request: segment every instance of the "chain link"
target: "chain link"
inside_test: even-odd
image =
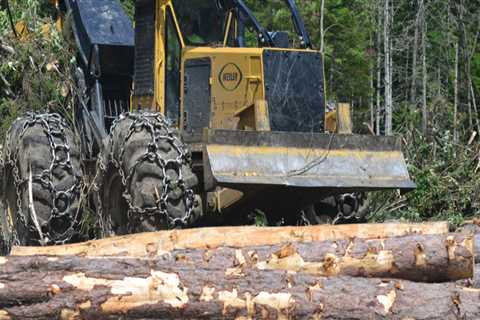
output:
[[[109,137],[113,147],[116,127],[126,119],[132,120],[124,139],[121,143],[121,149],[117,160],[114,154],[114,148],[112,147],[109,154],[104,157],[100,156],[97,165],[97,171],[104,173],[96,176],[106,176],[109,161],[114,166],[120,176],[124,191],[123,196],[128,206],[128,232],[134,232],[135,227],[151,217],[165,217],[169,227],[183,226],[187,225],[192,217],[195,206],[195,196],[192,189],[187,188],[183,176],[182,167],[190,164],[190,154],[176,132],[162,114],[157,113],[144,112],[140,113],[125,113],[115,120],[112,126]],[[129,186],[138,167],[145,162],[156,164],[162,171],[162,184],[158,186],[161,190],[156,189],[156,205],[151,207],[140,207],[135,205]],[[150,135],[151,140],[142,156],[137,159],[134,165],[130,167],[127,173],[123,164],[127,143],[134,134],[145,130]],[[169,193],[178,188],[183,191],[186,208],[185,214],[181,217],[172,217],[168,212]],[[97,180],[94,187],[97,191],[97,200],[99,204],[98,213],[100,217],[100,230],[112,230],[111,216],[105,217],[102,206],[104,200],[101,198],[102,180]],[[161,153],[161,144],[166,142],[174,148],[178,155],[175,159],[166,159]],[[166,171],[174,169],[178,175],[178,179],[172,179]]]
[[[79,198],[83,183],[82,177],[75,174],[70,155],[71,148],[66,133],[67,125],[64,119],[58,114],[44,114],[28,113],[23,117],[18,119],[17,122],[23,122],[20,135],[13,137],[14,126],[11,127],[6,136],[6,157],[5,165],[11,169],[16,195],[16,222],[35,235],[40,239],[28,239],[31,241],[35,241],[42,245],[51,245],[64,244],[72,239],[77,233],[76,227],[79,221],[80,210],[76,210],[74,216],[70,216],[71,205]],[[47,168],[38,174],[32,174],[31,180],[21,177],[19,159],[21,140],[29,130],[37,125],[41,126],[45,135],[47,136],[52,160]],[[35,227],[35,223],[28,223],[29,220],[37,219],[32,213],[30,219],[25,213],[22,204],[22,191],[27,190],[29,182],[37,184],[48,191],[51,196],[51,212],[47,221],[41,226],[41,230]],[[75,179],[74,184],[66,190],[58,190],[54,182],[53,171],[63,170]],[[70,224],[60,232],[56,231],[53,224],[59,221]],[[14,244],[20,244],[17,232],[13,226]],[[13,145],[12,138],[17,140]],[[14,150],[10,149],[15,145]]]
[[[361,208],[365,200],[366,194],[359,192],[349,193],[336,196],[337,214],[333,220],[332,224],[336,224],[340,221],[347,221],[355,219],[357,220],[361,219]],[[344,213],[344,206],[346,202],[353,204],[353,208],[349,214]]]

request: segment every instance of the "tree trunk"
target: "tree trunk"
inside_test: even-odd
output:
[[[227,259],[206,253],[185,252],[192,261],[179,254],[146,259],[118,258],[56,257],[17,257],[3,258],[0,262],[0,319],[226,319],[425,319],[476,319],[480,317],[480,309],[478,305],[479,290],[464,288],[455,283],[437,284],[414,283],[408,281],[342,277],[326,278],[306,273],[277,270],[257,270],[248,266],[252,261],[249,254],[242,255],[229,249],[224,249],[231,254]],[[227,268],[232,264],[239,272],[229,272]]]
[[[417,67],[418,45],[419,32],[420,24],[419,26],[420,14],[420,5],[421,5],[420,1],[424,2],[422,1],[424,0],[419,0],[418,3],[419,8],[415,19],[415,24],[414,39],[412,57],[412,72],[411,83],[410,102],[411,106],[415,111],[416,107],[416,98],[417,72]]]
[[[93,256],[125,255],[134,256],[144,256],[150,253],[150,249],[154,248],[156,252],[186,249],[194,249],[226,247],[242,248],[250,246],[266,246],[284,243],[350,239],[353,238],[372,239],[396,237],[410,235],[427,235],[446,234],[449,230],[447,222],[436,222],[434,223],[410,224],[395,223],[375,224],[326,225],[303,227],[224,227],[163,231],[152,233],[135,234],[126,236],[92,241],[82,243],[51,247],[14,247],[11,255],[27,256],[32,255],[70,255]]]
[[[385,53],[384,57],[385,63],[385,133],[388,137],[393,134],[392,121],[392,111],[393,107],[392,96],[392,79],[391,44],[390,36],[391,26],[391,19],[390,0],[384,0],[384,49]]]
[[[421,8],[421,14],[422,36],[422,85],[422,128],[423,136],[427,137],[428,133],[428,121],[427,98],[427,72],[426,55],[427,27],[425,11],[425,7],[424,0],[420,0]]]
[[[375,126],[375,107],[374,103],[375,87],[374,81],[375,75],[375,64],[371,62],[370,63],[370,93],[369,97],[370,119],[370,129],[374,130]],[[374,45],[373,34],[370,34],[370,47],[372,51],[374,47]],[[373,134],[375,133],[373,130]]]
[[[459,47],[458,40],[455,44],[455,51],[454,84],[454,107],[453,124],[454,134],[453,132],[454,143],[458,143],[458,119],[457,121],[458,115],[458,99],[459,101],[458,90],[459,64]]]
[[[324,99],[327,104],[328,102],[327,87],[326,83],[325,62],[325,30],[324,26],[325,6],[325,0],[321,1],[320,23],[320,51],[322,58],[322,74],[324,81]]]
[[[381,85],[381,70],[382,66],[381,45],[382,35],[381,31],[382,21],[382,7],[379,1],[378,6],[378,16],[377,39],[377,82],[376,95],[377,93],[376,100],[376,134],[380,136],[381,130]]]

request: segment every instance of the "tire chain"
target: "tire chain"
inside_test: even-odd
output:
[[[105,226],[112,231],[112,224],[111,217],[105,217],[103,213],[101,196],[102,176],[106,174],[109,160],[118,171],[121,179],[124,190],[123,196],[128,206],[128,227],[129,233],[134,232],[135,226],[150,217],[160,215],[167,219],[168,227],[184,226],[188,224],[195,208],[195,196],[193,190],[186,187],[182,174],[182,166],[191,163],[190,154],[167,119],[160,113],[144,112],[140,113],[125,113],[115,120],[110,131],[109,139],[113,141],[116,128],[121,121],[127,118],[133,120],[123,141],[119,156],[120,162],[115,159],[113,147],[107,159],[103,159],[100,155],[97,164],[97,177],[94,189],[97,194],[99,220],[102,224],[99,230],[105,230]],[[156,163],[163,170],[162,192],[158,196],[155,207],[142,208],[134,205],[131,194],[129,194],[129,186],[137,167],[144,162]],[[135,132],[140,132],[145,129],[151,135],[151,141],[144,155],[137,160],[128,173],[124,172],[121,162],[125,153],[125,145]],[[169,198],[168,192],[176,188],[181,188],[185,195],[187,209],[184,216],[179,218],[172,217],[168,214],[167,205]],[[160,148],[159,142],[168,141],[180,155],[175,159],[163,159],[158,152]],[[167,169],[173,167],[178,171],[178,179],[174,181],[168,177]]]
[[[74,217],[67,217],[71,205],[80,195],[83,185],[82,177],[75,175],[71,161],[70,152],[70,146],[65,132],[68,126],[64,119],[58,113],[48,113],[44,114],[28,113],[23,117],[19,118],[17,121],[25,120],[21,133],[16,139],[21,140],[28,130],[37,124],[41,125],[48,139],[52,158],[49,168],[43,170],[40,174],[32,175],[32,184],[36,182],[46,189],[53,195],[51,215],[45,225],[41,226],[41,231],[34,226],[28,224],[28,219],[22,208],[22,190],[29,181],[29,178],[21,179],[18,161],[19,151],[19,142],[14,150],[10,150],[12,136],[12,128],[7,132],[5,146],[6,160],[4,165],[12,168],[12,172],[17,200],[16,204],[18,213],[15,218],[27,229],[40,237],[43,235],[43,239],[37,240],[40,245],[55,245],[64,244],[68,242],[78,233],[76,229],[79,221],[80,210],[77,210]],[[58,168],[68,171],[75,178],[75,182],[67,191],[58,191],[53,181],[53,171]],[[70,224],[68,228],[62,233],[55,232],[52,227],[52,222],[56,219],[64,219],[66,218]],[[18,236],[13,226],[9,226],[13,229],[13,241],[14,245],[19,245]],[[66,204],[63,209],[58,208],[58,204],[62,201]],[[63,156],[59,153],[63,151]]]
[[[366,199],[367,197],[365,193],[361,192],[356,192],[350,193],[340,195],[335,197],[336,201],[338,214],[336,216],[333,220],[332,224],[336,224],[340,221],[350,221],[355,219],[359,221],[362,217],[361,214],[362,206],[365,205]],[[354,207],[351,213],[348,214],[344,212],[344,205],[347,201],[354,203]]]

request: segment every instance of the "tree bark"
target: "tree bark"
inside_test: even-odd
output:
[[[307,242],[356,238],[367,239],[374,239],[396,237],[408,235],[428,235],[445,234],[449,232],[448,222],[435,222],[433,223],[409,224],[395,223],[373,224],[329,225],[323,225],[303,227],[224,227],[163,231],[151,233],[136,234],[114,238],[91,241],[82,243],[51,247],[14,247],[11,254],[24,256],[35,255],[71,255],[94,256],[126,255],[133,256],[144,256],[149,254],[148,248],[154,247],[156,251],[168,251],[186,249],[193,249],[227,247],[242,248],[250,246],[264,246],[295,242]]]
[[[382,72],[382,62],[381,49],[382,31],[381,33],[382,27],[382,6],[380,2],[378,2],[377,27],[377,72],[376,105],[376,135],[380,135],[381,131],[381,86],[382,82],[381,78]]]
[[[420,8],[421,3],[419,2],[424,0],[419,0],[417,4],[418,4],[419,8],[415,20],[415,24],[414,39],[412,57],[412,72],[411,83],[410,102],[411,106],[415,111],[416,107],[416,103],[417,75],[417,67],[418,45],[419,32]]]
[[[2,258],[0,262],[0,319],[211,319],[476,319],[480,317],[478,302],[480,290],[462,287],[455,283],[437,284],[414,283],[408,281],[342,277],[326,278],[306,273],[280,270],[257,270],[246,266],[251,262],[247,253],[244,261],[238,253],[222,266],[207,254],[197,255],[192,252],[193,261],[189,261],[179,255],[165,256],[147,259],[66,257],[16,257]],[[228,273],[224,268],[234,261],[239,272]]]

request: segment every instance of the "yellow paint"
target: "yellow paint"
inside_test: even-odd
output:
[[[380,151],[344,150],[330,150],[318,148],[315,149],[311,148],[299,148],[275,146],[262,147],[250,146],[217,145],[210,144],[208,147],[208,151],[213,154],[226,154],[239,157],[243,157],[249,154],[257,155],[266,155],[264,156],[275,155],[302,156],[315,159],[328,153],[328,157],[338,157],[363,159],[373,157],[380,159],[397,159],[403,155],[400,151],[384,152]]]
[[[0,265],[3,265],[7,263],[8,261],[8,259],[4,257],[0,257]]]
[[[336,132],[340,134],[352,134],[353,128],[350,109],[350,104],[340,103],[337,107],[337,115],[336,119],[337,121]]]

